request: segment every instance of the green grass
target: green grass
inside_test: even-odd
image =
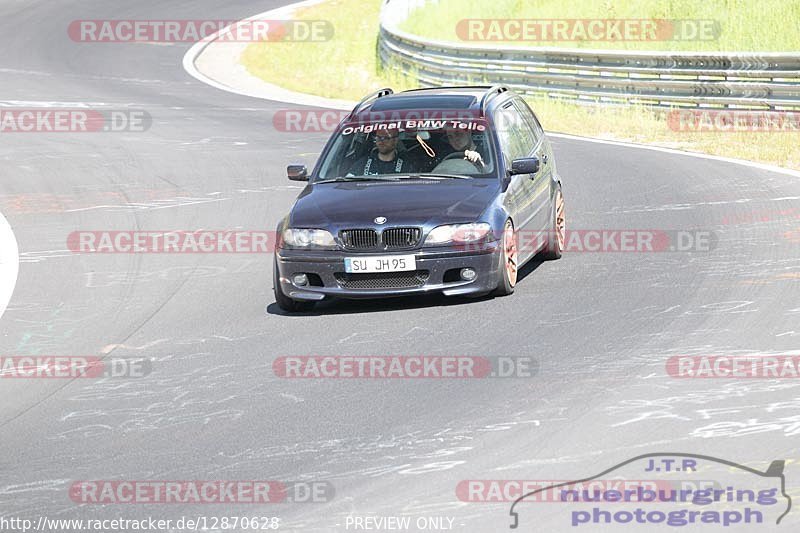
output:
[[[376,58],[376,48],[380,0],[332,0],[298,12],[298,17],[313,20],[331,20],[337,33],[332,41],[321,43],[255,43],[247,48],[239,61],[254,75],[292,90],[326,97],[357,100],[375,89],[391,85],[396,91],[417,87],[414,82],[381,69]],[[651,144],[767,163],[800,170],[800,133],[692,133],[671,131],[664,117],[665,112],[642,107],[587,107],[544,98],[530,98],[530,102],[547,130],[584,136]],[[499,6],[525,8],[529,5],[563,5],[565,9],[572,4],[538,0],[494,0],[490,7]],[[790,5],[788,0],[783,11],[768,8],[774,2],[768,0],[758,6],[768,16],[783,17]],[[692,8],[695,3],[682,0],[663,0],[664,9]],[[716,5],[737,5],[745,3],[734,0],[707,0]],[[490,3],[458,0],[451,5],[466,6],[472,4],[483,6]],[[455,17],[475,16],[467,9],[460,6]],[[774,39],[787,38],[790,32],[775,31]],[[450,4],[452,0],[441,0],[440,6]],[[644,0],[641,5],[656,4],[648,0]],[[446,31],[446,26],[439,23],[435,26]],[[606,6],[612,3],[604,1],[596,4]],[[626,11],[617,16],[633,16]],[[670,17],[688,18],[687,14]],[[697,7],[691,14],[697,17]]]
[[[455,29],[461,19],[647,19],[689,19],[718,21],[721,32],[716,40],[664,41],[587,41],[511,42],[507,44],[526,46],[553,46],[565,48],[678,51],[757,51],[795,52],[800,50],[800,3],[795,0],[626,0],[440,0],[424,9],[414,11],[400,27],[414,34],[437,39],[462,42]]]
[[[239,61],[254,75],[273,82],[280,80],[283,87],[296,91],[310,93],[325,97],[359,100],[367,93],[390,84],[396,90],[414,88],[415,84],[401,77],[382,72],[376,60],[377,24],[381,4],[380,0],[332,0],[322,4],[299,10],[296,18],[314,20],[330,20],[334,26],[334,38],[325,42],[277,43],[256,43],[249,46]]]
[[[800,132],[698,132],[672,131],[666,118],[669,111],[642,107],[609,107],[581,106],[562,101],[544,98],[527,98],[528,102],[540,118],[543,127],[549,131],[613,140],[656,145],[664,147],[761,162],[800,170]]]

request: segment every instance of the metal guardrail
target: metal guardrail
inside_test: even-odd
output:
[[[669,107],[732,108],[774,110],[800,110],[800,53],[762,53],[758,54],[644,52],[498,46],[428,40],[398,29],[412,10],[425,4],[426,0],[386,0],[382,8],[378,52],[382,66],[415,78],[424,87],[460,84],[504,84],[521,93],[545,95],[584,102],[635,104]]]

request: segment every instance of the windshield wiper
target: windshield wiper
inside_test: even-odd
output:
[[[442,179],[446,178],[451,179],[474,179],[473,177],[464,175],[443,174],[425,173],[421,173],[419,174],[410,174],[399,179]]]
[[[445,179],[466,179],[468,180],[475,179],[469,176],[448,174],[419,173],[419,174],[396,175],[392,174],[387,174],[368,176],[346,176],[326,179],[312,182],[316,184],[356,181],[395,181],[413,179],[430,179],[434,180]]]
[[[388,177],[384,176],[346,176],[314,181],[313,184],[318,184],[338,182],[359,181],[393,181],[398,178],[392,177]]]

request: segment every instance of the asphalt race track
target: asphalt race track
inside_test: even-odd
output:
[[[800,178],[717,160],[562,138],[553,139],[572,229],[699,229],[713,231],[719,242],[712,251],[657,253],[566,253],[560,261],[531,264],[511,297],[466,300],[435,297],[362,302],[326,302],[307,315],[284,316],[273,302],[271,254],[75,254],[67,250],[66,237],[75,230],[273,229],[302,188],[284,176],[290,162],[313,164],[328,134],[279,132],[272,127],[272,114],[291,105],[225,93],[191,78],[180,66],[189,43],[157,44],[77,43],[67,39],[66,26],[75,19],[238,19],[278,6],[280,2],[186,0],[161,2],[2,0],[0,23],[4,43],[0,71],[0,107],[55,107],[144,110],[154,118],[149,131],[138,133],[4,133],[0,138],[0,210],[13,228],[20,251],[19,277],[10,304],[0,320],[0,355],[144,356],[152,359],[152,374],[138,379],[5,379],[0,381],[0,516],[78,518],[215,516],[279,516],[283,532],[345,531],[347,516],[453,517],[453,531],[484,533],[508,529],[508,504],[462,503],[455,495],[458,481],[474,479],[569,479],[598,472],[637,454],[678,451],[716,456],[764,470],[773,459],[786,459],[787,492],[797,495],[800,484],[797,380],[673,379],[664,370],[669,356],[796,353],[800,339]],[[336,495],[328,503],[253,505],[77,505],[68,495],[75,480],[151,480],[282,480],[329,481]],[[310,355],[415,355],[534,356],[539,374],[527,379],[437,380],[280,379],[271,368],[277,356]],[[775,529],[792,532],[800,521],[795,510]]]

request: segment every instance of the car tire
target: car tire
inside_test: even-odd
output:
[[[275,300],[279,308],[284,311],[290,313],[311,311],[314,307],[316,302],[308,301],[301,301],[293,299],[283,293],[279,279],[279,271],[276,257],[274,262],[273,271],[273,285]]]
[[[560,182],[557,186],[552,213],[552,220],[551,229],[547,239],[547,243],[541,255],[544,260],[556,260],[561,258],[565,246],[566,232],[565,203]]]
[[[504,296],[512,294],[516,285],[518,269],[518,257],[517,238],[512,221],[508,219],[505,224],[502,237],[501,246],[500,262],[498,275],[499,281],[498,285],[493,294],[496,296]]]

